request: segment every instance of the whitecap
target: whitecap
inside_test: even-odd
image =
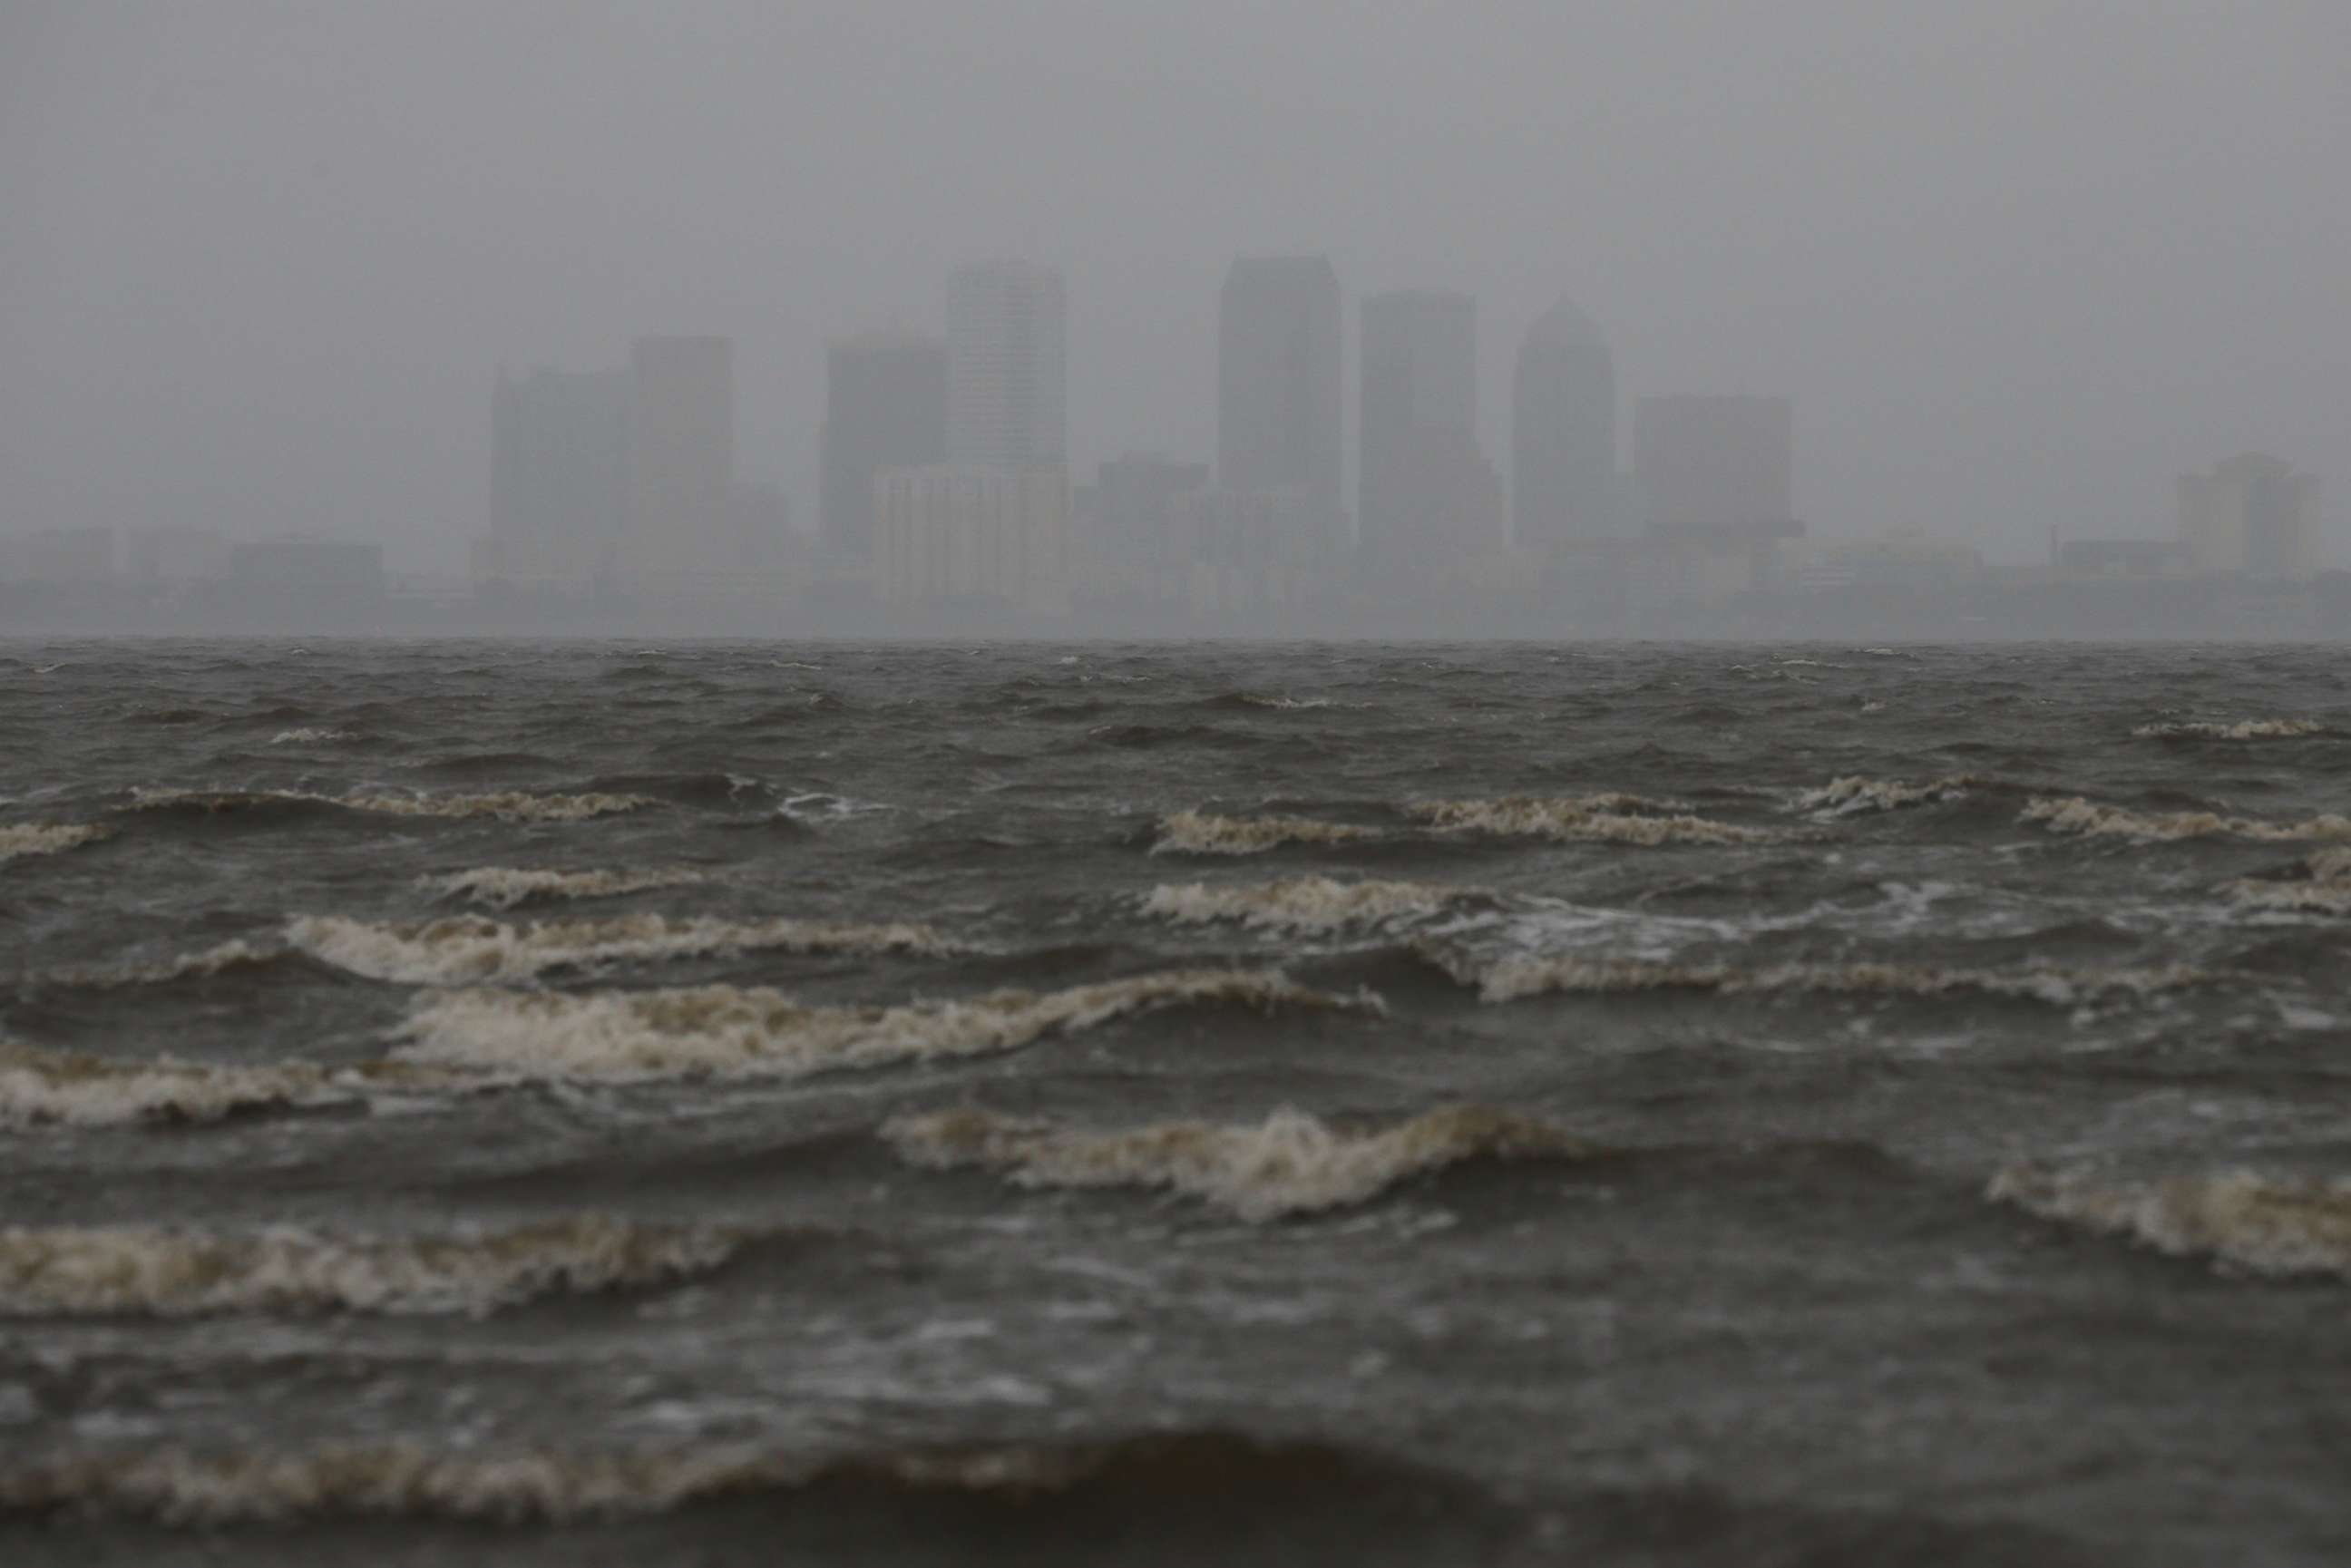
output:
[[[1019,1186],[1084,1188],[1123,1186],[1162,1188],[1210,1204],[1251,1223],[1364,1202],[1405,1178],[1473,1158],[1579,1158],[1597,1152],[1594,1146],[1541,1118],[1471,1104],[1434,1111],[1374,1131],[1338,1131],[1311,1114],[1285,1108],[1255,1124],[1166,1123],[1116,1132],[1090,1133],[971,1108],[894,1118],[880,1134],[908,1162],[932,1169],[983,1168],[1001,1171]]]

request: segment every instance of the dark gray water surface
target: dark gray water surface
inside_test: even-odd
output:
[[[2351,657],[2337,650],[993,646],[0,643],[0,1562],[1278,1561],[1692,1563],[2334,1562],[2351,1551]]]

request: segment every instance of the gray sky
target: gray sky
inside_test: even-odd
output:
[[[486,521],[487,393],[496,363],[616,364],[637,332],[721,331],[737,339],[742,467],[813,512],[825,340],[872,324],[937,325],[946,269],[987,253],[1025,252],[1064,267],[1071,293],[1071,444],[1081,465],[1130,448],[1212,457],[1216,287],[1235,251],[1328,250],[1353,302],[1391,286],[1455,286],[1479,297],[1487,451],[1507,468],[1508,371],[1519,334],[1563,291],[1611,336],[1625,392],[1784,391],[1799,399],[1798,507],[1823,534],[1918,525],[2011,559],[2039,554],[2053,521],[2073,537],[2167,531],[2173,475],[2253,445],[2325,476],[2338,536],[2351,479],[2351,5],[2340,0],[1652,0],[1621,3],[1170,0],[674,0],[659,5],[503,0],[0,1],[0,530],[75,522],[215,521],[251,534],[299,527],[384,538],[395,566],[455,568]]]

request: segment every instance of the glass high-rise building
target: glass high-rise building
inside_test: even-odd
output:
[[[997,260],[964,267],[951,275],[947,300],[947,460],[956,465],[997,470],[1066,465],[1066,298],[1061,272],[1026,260]]]
[[[1342,444],[1343,334],[1340,292],[1334,268],[1324,256],[1239,257],[1230,267],[1220,294],[1218,366],[1218,486],[1228,491],[1295,491],[1335,517],[1341,507],[1343,479]]]
[[[1612,352],[1594,324],[1575,306],[1563,299],[1532,326],[1520,345],[1514,369],[1511,462],[1514,543],[1523,549],[1612,538],[1619,532],[1617,465],[1618,396]]]

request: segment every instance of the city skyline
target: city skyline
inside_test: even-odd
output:
[[[737,342],[742,477],[782,486],[803,528],[817,519],[825,342],[872,325],[938,330],[937,280],[977,256],[1050,258],[1071,280],[1070,458],[1081,472],[1145,440],[1180,459],[1215,461],[1216,287],[1234,255],[1327,253],[1355,305],[1379,290],[1432,282],[1479,298],[1481,446],[1507,468],[1509,382],[1523,332],[1564,293],[1605,324],[1625,388],[1786,392],[1804,409],[1807,520],[1838,537],[1907,526],[2012,562],[2041,558],[2053,522],[2072,538],[2165,533],[2175,476],[2241,450],[2270,450],[2325,474],[2351,415],[2337,268],[2351,217],[2325,198],[2351,149],[2332,65],[2351,47],[2351,12],[2282,5],[2133,16],[2016,0],[1912,13],[1802,0],[1767,11],[1710,0],[1659,10],[1501,5],[1473,19],[1304,3],[1258,17],[1219,0],[1179,11],[1025,3],[987,18],[951,6],[699,2],[657,17],[522,1],[503,6],[95,8],[31,1],[0,16],[0,189],[36,220],[0,234],[0,454],[14,528],[179,517],[255,534],[304,528],[381,540],[402,568],[455,570],[484,525],[490,436],[478,412],[488,365],[592,367],[632,334],[724,332]]]

